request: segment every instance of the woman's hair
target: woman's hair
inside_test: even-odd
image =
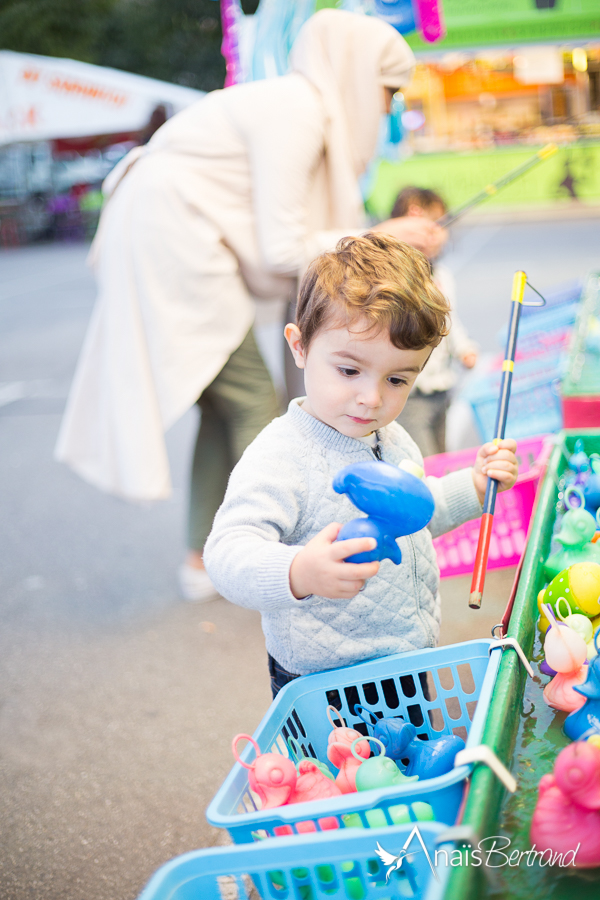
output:
[[[428,210],[435,205],[440,205],[445,214],[447,210],[447,205],[441,196],[432,190],[415,186],[408,186],[401,190],[396,199],[390,216],[391,218],[407,216],[410,208],[413,205],[417,206],[424,210]]]
[[[335,250],[321,255],[311,263],[301,282],[296,317],[304,349],[308,348],[318,331],[325,327],[354,323],[360,319],[367,321],[369,330],[387,330],[392,344],[401,349],[419,349],[436,346],[449,330],[449,304],[432,280],[430,263],[422,253],[386,234],[369,232],[359,237],[347,237],[340,240]]]

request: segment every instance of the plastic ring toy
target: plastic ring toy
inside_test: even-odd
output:
[[[365,737],[361,737],[355,738],[350,747],[352,753],[354,757],[362,763],[365,759],[363,757],[359,756],[357,752],[355,752],[355,746],[361,741],[366,741],[373,742],[379,745],[382,752],[378,755],[385,756],[385,746],[382,741],[376,738],[369,736]]]
[[[567,617],[572,616],[572,610],[567,598],[561,596],[557,600],[555,606],[555,610],[558,617],[563,623]],[[568,612],[564,617],[560,611],[560,603],[564,601],[567,606]]]
[[[379,720],[375,714],[369,710],[365,709],[361,704],[355,704],[354,709],[354,715],[362,719],[364,723],[373,727],[376,725]],[[367,722],[365,718],[363,717],[363,713],[371,719],[372,721]]]
[[[564,495],[564,502],[567,509],[576,509],[585,507],[585,500],[583,492],[577,485],[571,485],[566,488]],[[576,495],[580,501],[578,506],[574,506],[571,502],[571,496]]]
[[[290,735],[287,740],[287,745],[292,757],[294,762],[298,763],[302,760],[308,758],[304,754],[297,740]]]
[[[332,728],[346,727],[346,723],[341,714],[339,710],[332,705],[328,705],[327,710],[327,716]],[[333,712],[335,717],[336,717],[342,725],[336,725],[332,719],[331,712]]]
[[[244,739],[250,742],[254,747],[257,757],[261,755],[259,746],[255,740],[250,736],[246,734],[237,734],[232,741],[232,752],[236,761],[244,767],[248,769],[254,769],[256,765],[256,760],[251,764],[244,762],[240,757],[237,751],[237,745],[240,740]]]

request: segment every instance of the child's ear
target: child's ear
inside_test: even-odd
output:
[[[285,327],[284,334],[293,356],[297,367],[303,369],[305,366],[306,355],[302,345],[301,336],[298,326],[292,323],[288,323]]]

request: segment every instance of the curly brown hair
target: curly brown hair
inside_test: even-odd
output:
[[[384,233],[369,232],[360,236],[342,238],[334,251],[323,253],[311,263],[301,282],[296,314],[296,321],[305,351],[319,330],[334,323],[352,324],[359,319],[367,319],[368,330],[387,330],[392,344],[401,349],[420,349],[436,346],[449,331],[449,304],[432,280],[431,266],[428,259],[418,250]]]
[[[442,197],[437,193],[430,189],[413,186],[407,186],[401,190],[396,199],[390,215],[391,218],[398,217],[402,217],[408,215],[411,205],[416,205],[426,212],[435,206],[439,206],[444,214],[447,212],[447,205]]]

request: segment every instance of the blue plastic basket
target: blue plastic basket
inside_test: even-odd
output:
[[[399,870],[394,870],[386,884],[387,868],[376,855],[376,843],[392,854],[400,855],[405,842],[410,838],[412,826],[401,826],[364,832],[354,830],[310,836],[295,836],[284,841],[268,840],[252,845],[216,848],[188,853],[172,860],[157,871],[141,894],[138,900],[223,900],[251,898],[253,886],[263,899],[302,900],[387,900],[410,897],[414,900],[441,900],[449,874],[448,861],[453,845],[436,842],[446,827],[433,823],[419,825],[419,832],[427,851],[426,855],[416,833],[407,846],[408,854]]]
[[[331,727],[326,712],[330,704],[340,711],[348,726],[366,735],[366,726],[353,712],[357,703],[379,716],[399,717],[414,724],[420,737],[430,739],[445,734],[457,734],[466,739],[467,747],[479,744],[488,707],[499,664],[500,650],[492,650],[494,641],[477,640],[447,646],[395,655],[296,679],[281,691],[253,736],[262,752],[276,752],[288,756],[287,740],[291,736],[298,741],[306,755],[327,762],[326,748]],[[461,766],[442,776],[401,786],[347,794],[339,797],[259,811],[249,788],[247,770],[237,762],[207,810],[207,818],[211,824],[228,830],[235,843],[246,843],[262,838],[345,827],[356,824],[356,816],[344,821],[347,814],[358,813],[362,826],[367,828],[393,824],[407,810],[411,820],[417,821],[410,804],[423,800],[432,807],[435,821],[451,824],[456,820],[470,766]],[[249,744],[240,755],[244,761],[251,759],[254,752]]]

